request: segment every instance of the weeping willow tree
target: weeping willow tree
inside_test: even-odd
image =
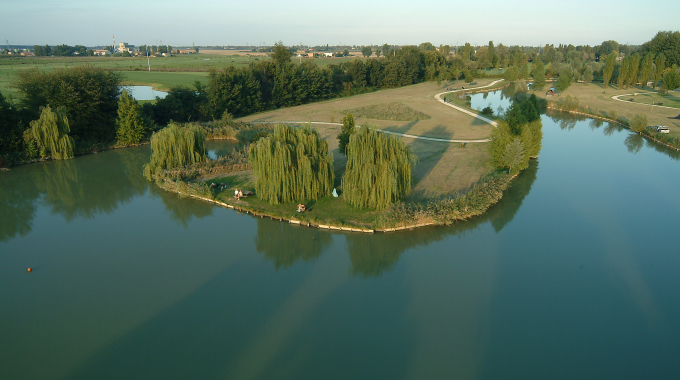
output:
[[[356,207],[383,209],[392,203],[401,199],[407,195],[411,188],[411,168],[418,158],[397,136],[391,136],[366,128],[362,128],[351,136],[347,151],[348,160],[345,173],[342,179],[343,195],[348,203]]]
[[[276,125],[273,135],[261,138],[250,147],[249,156],[257,180],[256,185],[256,193],[259,199],[268,201],[271,205],[286,202],[318,199],[331,193],[334,181],[333,160],[332,156],[329,152],[327,142],[321,140],[318,133],[307,126],[300,128],[284,125]]]
[[[196,125],[187,125],[182,127],[172,122],[169,126],[153,134],[151,138],[151,145],[152,153],[150,163],[146,164],[144,168],[144,174],[147,179],[151,180],[153,175],[157,172],[161,170],[177,167],[183,167],[197,163],[206,161],[207,157],[205,153],[205,136],[200,128]]]
[[[60,109],[53,111],[49,106],[41,108],[41,114],[39,119],[30,122],[30,128],[28,132],[29,138],[35,142],[40,152],[41,156],[62,160],[63,159],[70,159],[74,157],[74,144],[73,139],[69,136],[70,130],[68,119],[65,113]]]

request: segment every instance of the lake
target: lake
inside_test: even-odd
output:
[[[0,379],[466,379],[667,379],[680,377],[680,265],[678,224],[680,220],[680,156],[615,126],[557,113],[542,116],[544,137],[541,156],[514,180],[505,197],[482,217],[448,226],[385,234],[340,233],[302,227],[255,217],[161,191],[142,177],[142,167],[150,155],[149,146],[106,151],[69,160],[20,166],[0,174]],[[497,108],[500,91],[472,101]],[[228,143],[212,142],[213,156],[230,150]]]
[[[168,93],[164,91],[153,90],[152,86],[124,86],[123,89],[127,90],[132,97],[138,101],[143,100],[153,100],[157,98],[155,97],[161,98],[165,98]]]

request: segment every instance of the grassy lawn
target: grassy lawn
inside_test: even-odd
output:
[[[661,103],[661,105],[668,107],[676,108],[680,110],[680,97],[677,92],[670,92],[666,95],[660,95],[657,93],[638,93],[637,95],[625,96],[620,97],[619,99],[632,102],[639,104],[656,105]]]
[[[125,76],[124,85],[145,85],[152,86],[154,90],[167,91],[176,86],[183,86],[193,88],[194,82],[198,80],[203,84],[208,84],[208,77],[206,72],[159,72],[137,71],[127,71],[122,73]]]

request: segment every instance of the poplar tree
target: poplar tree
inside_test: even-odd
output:
[[[329,152],[327,142],[322,140],[317,132],[307,126],[300,128],[284,125],[276,125],[273,135],[261,138],[249,148],[249,156],[256,178],[256,194],[259,199],[267,201],[271,204],[278,204],[283,202],[313,200],[330,195],[334,182],[333,159]]]
[[[608,55],[605,61],[605,65],[603,69],[603,88],[606,88],[608,86],[615,67],[616,61],[618,54],[617,52],[613,52]]]
[[[644,58],[641,67],[640,74],[641,90],[646,86],[649,79],[652,73],[653,69],[654,59],[654,55],[651,53],[647,53]]]
[[[41,107],[40,119],[30,122],[30,129],[27,131],[30,138],[34,140],[43,157],[49,157],[60,160],[65,159],[70,159],[74,157],[74,144],[73,139],[69,136],[70,130],[68,119],[65,113],[62,109],[57,109],[55,113],[50,106]]]
[[[150,163],[146,164],[144,168],[144,174],[147,179],[151,180],[153,175],[158,171],[177,167],[185,167],[196,163],[208,161],[205,152],[205,136],[200,127],[196,125],[190,125],[182,127],[172,122],[169,126],[153,134],[151,138],[151,145],[152,153]]]
[[[343,196],[350,205],[360,208],[384,209],[392,203],[404,198],[409,192],[411,188],[411,169],[417,158],[413,152],[396,136],[387,134],[366,128],[361,129],[351,136],[347,151],[348,160],[345,173],[342,178]]]
[[[653,87],[655,90],[656,86],[663,76],[663,75],[665,68],[665,62],[666,58],[664,54],[660,53],[656,56],[655,61],[655,67],[653,83]]]

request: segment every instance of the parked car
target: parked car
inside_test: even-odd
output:
[[[669,127],[665,126],[658,125],[653,127],[654,130],[659,133],[663,133],[667,134],[670,133]]]

